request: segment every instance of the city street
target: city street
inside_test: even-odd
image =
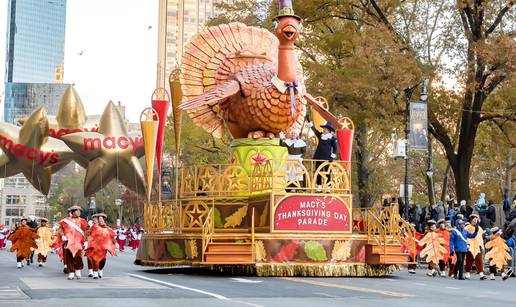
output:
[[[146,268],[133,265],[134,251],[122,252],[117,258],[109,258],[104,278],[96,280],[86,277],[87,271],[83,269],[83,279],[68,281],[62,271],[62,266],[55,255],[50,255],[47,266],[40,268],[35,265],[16,270],[14,255],[3,249],[0,253],[0,306],[137,306],[297,306],[385,306],[474,306],[482,303],[491,306],[509,306],[516,301],[516,277],[506,281],[475,280],[459,281],[448,278],[431,278],[424,276],[424,271],[420,269],[416,275],[409,275],[406,271],[397,273],[385,278],[366,279],[362,278],[263,278],[240,276],[221,276],[194,269],[184,268],[169,269],[163,268]]]

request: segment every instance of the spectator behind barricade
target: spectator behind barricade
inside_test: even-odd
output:
[[[436,221],[443,219],[445,219],[446,216],[445,211],[444,205],[442,201],[439,201],[436,208],[437,217]]]
[[[511,204],[509,200],[509,197],[508,190],[505,190],[503,194],[502,211],[503,209],[504,215],[504,219],[506,219],[509,217],[511,209]]]
[[[475,208],[477,211],[480,218],[480,226],[485,229],[487,224],[486,219],[487,205],[485,197],[485,193],[480,193],[480,194],[475,204]]]
[[[486,223],[487,227],[491,228],[494,227],[494,226],[496,222],[496,208],[493,201],[491,200],[488,201],[488,206],[486,212]]]

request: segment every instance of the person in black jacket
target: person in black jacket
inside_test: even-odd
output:
[[[313,159],[316,160],[322,160],[316,162],[316,170],[325,162],[324,160],[332,162],[333,160],[337,158],[338,151],[337,140],[334,134],[335,130],[330,121],[320,127],[323,128],[322,133],[313,127],[313,124],[309,122],[307,125],[311,129],[318,139],[318,145],[314,154]],[[319,191],[323,190],[322,189],[323,178],[319,175],[316,179],[317,189]],[[327,171],[327,166],[322,170]]]
[[[488,201],[488,206],[486,214],[486,217],[489,228],[491,228],[495,225],[496,221],[496,209],[493,201],[491,200]]]

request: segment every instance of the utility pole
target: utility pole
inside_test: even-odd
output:
[[[412,96],[414,90],[419,84],[411,88],[407,88],[404,90],[406,101],[405,138],[406,141],[405,146],[405,165],[404,188],[404,216],[405,220],[409,220],[409,189],[408,191],[409,183],[409,145],[410,123],[410,100]]]

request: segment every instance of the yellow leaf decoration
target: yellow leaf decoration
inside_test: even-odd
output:
[[[350,242],[348,241],[336,241],[333,248],[332,255],[332,260],[339,261],[344,261],[348,259],[350,257],[351,253],[351,249]]]
[[[266,252],[263,241],[259,240],[255,242],[255,257],[257,262],[264,261],[266,258]]]
[[[226,223],[224,224],[224,228],[232,227],[233,228],[240,225],[241,224],[243,219],[246,215],[248,210],[248,206],[243,206],[231,215],[229,216],[225,219]]]
[[[490,250],[485,256],[485,258],[490,260],[490,265],[496,267],[501,270],[505,266],[508,261],[512,259],[511,255],[509,253],[510,248],[506,244],[505,240],[498,236],[487,243],[486,243],[485,247]]]
[[[421,257],[426,257],[426,263],[432,263],[437,264],[441,260],[442,260],[447,252],[446,248],[443,245],[446,243],[444,239],[437,234],[439,233],[433,232],[429,232],[420,240],[419,244],[425,248],[420,252]]]
[[[260,227],[265,226],[266,226],[267,222],[268,212],[269,207],[270,206],[266,205],[260,217],[259,225]]]
[[[480,227],[479,227],[477,236],[474,238],[469,238],[467,239],[468,249],[474,257],[480,253],[481,253],[484,248],[483,238],[484,230]],[[467,225],[464,229],[471,233],[474,233],[475,229],[475,227],[471,225]]]
[[[185,248],[186,258],[189,259],[195,259],[198,255],[196,240],[186,240],[185,243]]]

